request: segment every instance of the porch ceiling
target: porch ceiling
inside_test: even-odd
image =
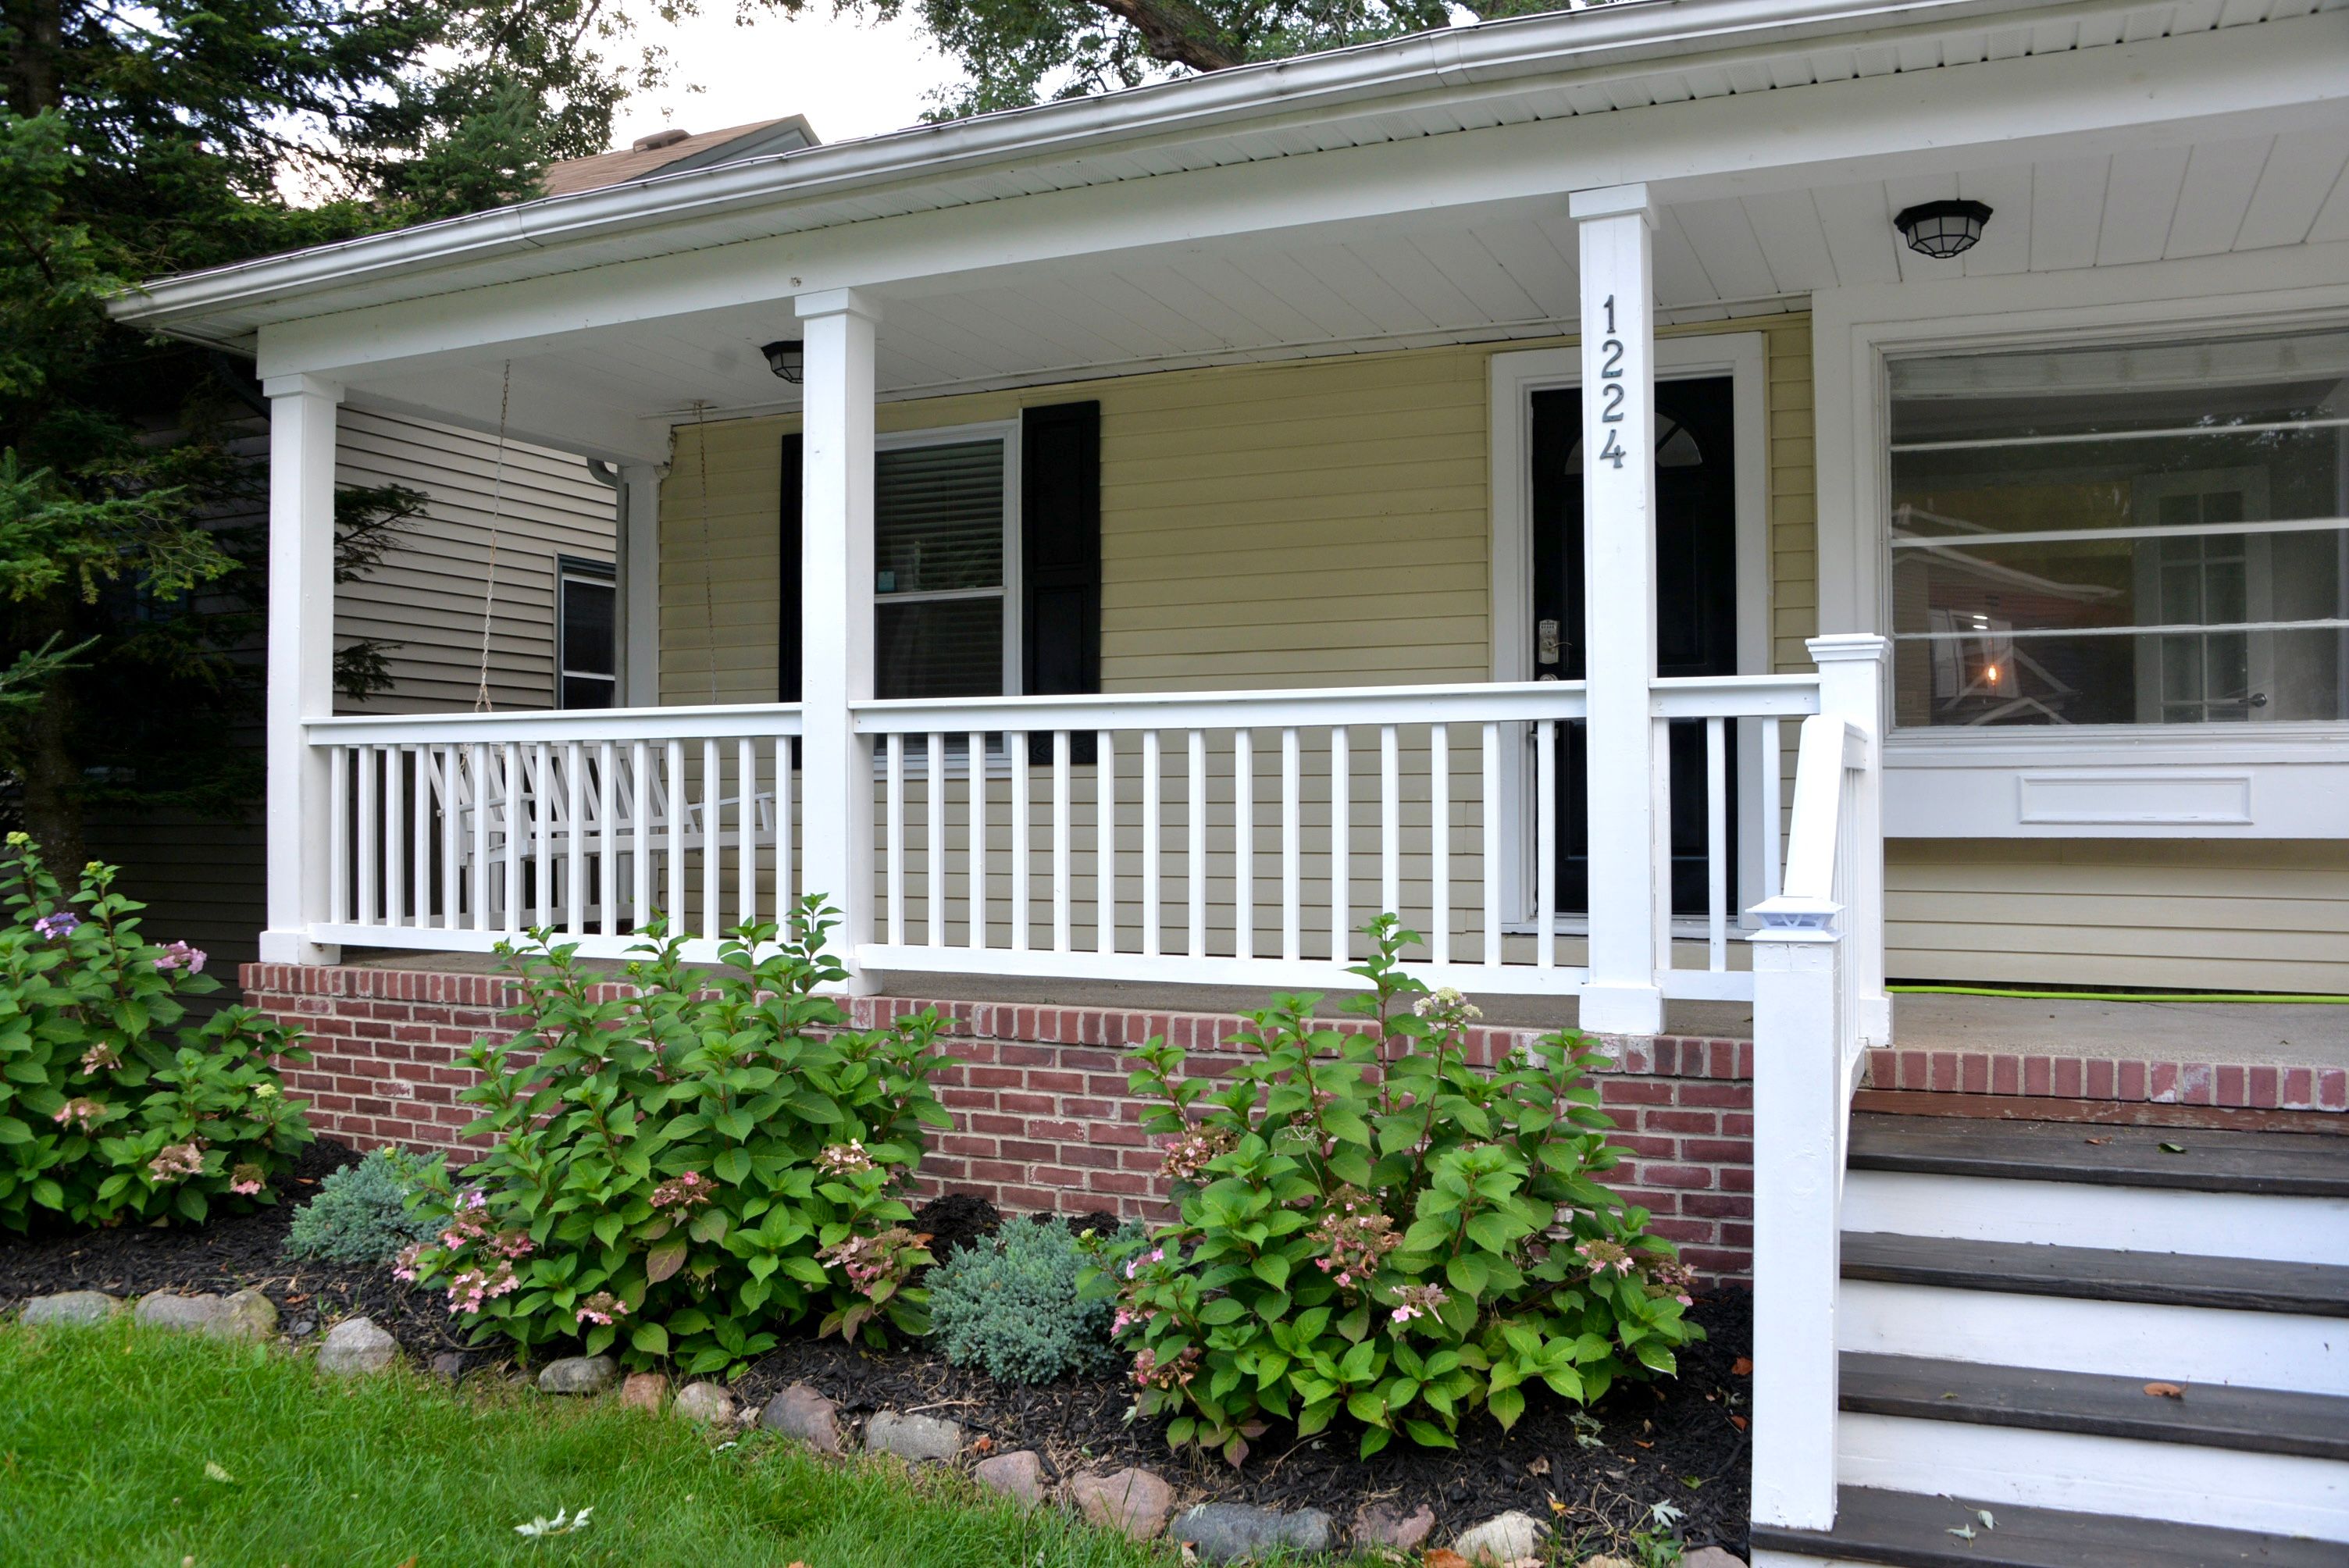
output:
[[[1577,315],[1576,235],[1559,201],[1519,201],[998,268],[885,293],[877,370],[881,394],[893,398],[1204,365],[1557,335]],[[2349,240],[2349,126],[2331,125],[2223,139],[2154,142],[2109,153],[1680,201],[1662,207],[1655,260],[1661,313],[1667,321],[1721,319],[1801,305],[1813,291],[1834,286],[2058,271]],[[770,375],[759,346],[796,331],[787,304],[770,302],[580,330],[513,357],[509,392],[503,361],[486,349],[401,362],[351,381],[352,398],[490,428],[503,400],[515,435],[618,457],[657,455],[670,422],[793,408],[796,391]],[[1926,259],[1900,243],[1891,217],[1907,205],[1956,195],[1984,201],[1995,212],[1981,244],[1958,261]]]

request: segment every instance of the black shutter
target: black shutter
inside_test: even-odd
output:
[[[1099,693],[1101,596],[1099,403],[1091,401],[1027,408],[1021,420],[1022,693],[1029,695],[1072,695]],[[1093,736],[1071,736],[1073,759],[1090,764],[1094,755]],[[1031,760],[1047,763],[1051,756],[1049,734],[1030,738]]]
[[[781,438],[779,556],[780,561],[778,702],[797,703],[802,696],[802,625],[803,585],[802,555],[803,505],[802,482],[802,437],[795,433]]]

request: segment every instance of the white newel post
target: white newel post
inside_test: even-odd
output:
[[[1831,1529],[1836,1513],[1836,1432],[1839,1395],[1837,1343],[1842,1105],[1836,1014],[1837,1002],[1836,907],[1831,902],[1780,897],[1761,907],[1764,924],[1751,940],[1755,985],[1754,1111],[1754,1346],[1751,1518],[1756,1522],[1806,1529]]]
[[[1607,1034],[1655,1035],[1662,1028],[1662,998],[1656,974],[1668,949],[1669,871],[1661,726],[1651,717],[1651,688],[1656,667],[1653,437],[1652,208],[1644,184],[1573,192],[1569,211],[1579,226],[1584,528],[1586,558],[1589,928],[1589,981],[1580,1001],[1580,1027]]]
[[[854,290],[840,289],[798,296],[796,308],[804,334],[802,583],[802,888],[828,898],[843,917],[835,936],[853,993],[871,988],[855,962],[856,948],[873,940],[874,772],[871,745],[854,732],[849,704],[872,698],[874,691],[874,516],[875,304]]]
[[[1892,1008],[1886,988],[1884,864],[1881,798],[1883,769],[1880,740],[1885,733],[1886,674],[1890,650],[1889,639],[1876,634],[1848,634],[1814,637],[1806,645],[1821,676],[1821,712],[1840,717],[1864,738],[1869,765],[1855,778],[1844,841],[1848,852],[1849,906],[1841,923],[1857,1000],[1855,1024],[1862,1047],[1888,1046],[1892,1040]]]
[[[627,707],[652,707],[659,704],[659,508],[662,469],[653,465],[630,465],[621,468],[622,504],[616,554],[620,568],[625,647],[621,650],[625,682],[620,702]]]
[[[260,957],[271,963],[332,964],[340,957],[337,947],[311,941],[312,925],[328,921],[332,812],[328,760],[307,744],[305,722],[333,717],[334,586],[334,508],[338,386],[306,376],[271,377],[264,386],[271,406],[266,688],[266,927],[260,937]]]

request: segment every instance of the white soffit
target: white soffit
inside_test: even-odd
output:
[[[1603,7],[1492,23],[790,153],[535,202],[159,282],[115,304],[119,316],[209,342],[244,342],[259,325],[552,273],[926,211],[1464,130],[2111,46],[2340,10],[2349,0],[2199,0],[2057,6],[2012,0],[1630,0]]]

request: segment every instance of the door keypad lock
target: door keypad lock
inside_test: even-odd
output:
[[[1554,665],[1559,663],[1561,645],[1559,620],[1555,619],[1542,619],[1537,624],[1537,663],[1545,665]]]

